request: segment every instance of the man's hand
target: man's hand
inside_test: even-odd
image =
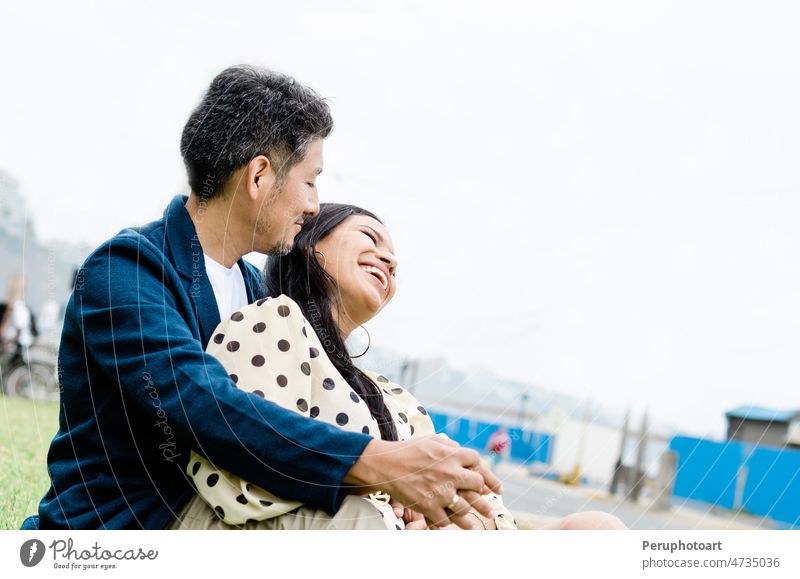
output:
[[[495,516],[489,504],[481,495],[490,490],[502,495],[502,488],[499,479],[481,464],[479,455],[476,451],[462,448],[458,444],[446,437],[436,435],[397,442],[375,439],[368,444],[359,458],[348,473],[343,482],[350,485],[355,485],[354,492],[368,493],[380,490],[387,492],[404,506],[423,515],[430,525],[444,526],[452,522],[462,528],[473,529],[477,523],[474,516],[468,515],[470,507],[492,520]],[[452,509],[446,509],[457,495],[459,499]]]

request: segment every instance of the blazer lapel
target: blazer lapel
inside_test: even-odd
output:
[[[206,346],[219,322],[219,312],[214,293],[206,272],[204,254],[192,220],[184,206],[188,197],[184,195],[176,195],[164,211],[165,242],[167,254],[178,273],[187,283],[186,287],[200,331],[202,344]]]
[[[246,261],[243,257],[237,262],[240,268],[246,287],[248,303],[252,303],[258,299],[264,297],[264,290],[261,278],[261,275],[255,266]]]

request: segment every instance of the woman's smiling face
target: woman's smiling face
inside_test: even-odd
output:
[[[386,227],[374,218],[364,215],[352,215],[339,224],[329,235],[317,242],[314,255],[325,270],[337,283],[341,306],[345,315],[343,319],[337,311],[337,322],[345,336],[356,327],[372,318],[392,300],[396,290],[395,274],[397,265],[392,239]]]

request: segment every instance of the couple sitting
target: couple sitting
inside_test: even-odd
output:
[[[354,366],[343,342],[353,330],[376,315],[394,297],[396,261],[390,233],[375,215],[354,206],[318,203],[315,181],[322,168],[322,144],[333,126],[328,107],[314,92],[284,75],[249,67],[233,67],[219,74],[185,126],[181,146],[193,193],[173,199],[161,219],[137,229],[126,229],[94,251],[83,265],[67,308],[59,356],[61,391],[60,426],[47,455],[51,486],[38,508],[40,529],[144,528],[153,529],[420,529],[424,528],[513,529],[516,523],[501,501],[502,485],[473,452],[436,433],[426,411],[403,387]],[[550,528],[622,528],[617,518],[601,513],[578,513],[556,523]],[[263,275],[241,257],[253,250],[270,255]]]

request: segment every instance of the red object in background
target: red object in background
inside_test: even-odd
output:
[[[488,443],[489,451],[499,454],[503,453],[510,445],[510,439],[507,433],[503,430],[498,430],[490,436]]]

